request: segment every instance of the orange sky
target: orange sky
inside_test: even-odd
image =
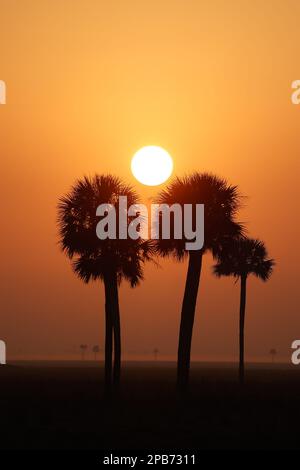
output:
[[[137,149],[147,144],[161,145],[172,154],[177,174],[209,170],[240,186],[241,192],[249,197],[240,218],[246,221],[250,234],[264,239],[277,264],[273,279],[265,285],[255,280],[250,280],[246,326],[246,354],[251,360],[265,357],[272,346],[278,349],[282,359],[288,358],[291,341],[300,337],[299,290],[297,283],[299,260],[298,249],[299,154],[300,107],[291,104],[291,82],[300,78],[299,52],[300,48],[300,4],[298,0],[231,1],[137,0],[0,0],[0,78],[7,84],[7,104],[0,107],[1,202],[0,337],[7,342],[8,356],[30,357],[61,356],[77,353],[80,342],[103,345],[103,288],[97,284],[85,286],[72,274],[69,263],[57,248],[56,207],[58,197],[68,190],[73,181],[84,174],[112,172],[134,184],[130,171],[130,159]],[[161,268],[147,267],[145,283],[135,291],[124,285],[121,290],[121,301],[124,355],[132,357],[147,355],[157,346],[165,357],[175,358],[180,310],[186,266],[162,261]],[[210,275],[211,259],[207,256],[199,295],[193,345],[193,358],[230,359],[237,357],[238,288],[232,280],[216,280]],[[155,195],[156,190],[136,185],[144,198]]]

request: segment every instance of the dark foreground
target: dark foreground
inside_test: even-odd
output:
[[[95,449],[109,452],[116,450],[142,450],[146,451],[220,449],[296,449],[300,447],[299,433],[300,419],[300,368],[268,365],[248,368],[247,383],[242,390],[237,384],[236,366],[221,365],[193,365],[190,393],[184,400],[175,394],[175,365],[164,363],[129,363],[124,365],[120,394],[107,401],[103,396],[102,366],[96,366],[92,363],[43,363],[0,366],[0,391],[1,413],[0,449]]]

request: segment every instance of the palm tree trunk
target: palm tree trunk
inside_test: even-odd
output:
[[[113,307],[113,323],[114,345],[114,360],[113,381],[114,385],[118,386],[120,382],[121,364],[121,341],[120,312],[119,305],[118,286],[117,279],[115,276],[112,280],[112,285]]]
[[[183,301],[182,305],[178,352],[177,373],[177,384],[180,390],[186,389],[189,381],[190,357],[192,337],[193,328],[196,304],[200,278],[201,272],[203,251],[191,251],[189,255],[189,261]]]
[[[113,333],[112,310],[112,305],[111,301],[112,297],[111,292],[111,286],[108,278],[104,278],[105,292],[105,385],[108,390],[111,386],[112,378],[112,362],[113,340]]]
[[[247,275],[243,275],[241,278],[240,304],[240,313],[239,336],[239,381],[241,385],[244,384],[244,331],[245,319],[246,297],[246,285]]]

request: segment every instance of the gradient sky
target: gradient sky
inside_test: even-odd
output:
[[[254,360],[265,358],[272,347],[278,349],[281,360],[288,360],[291,342],[300,337],[298,223],[300,132],[300,107],[291,103],[291,82],[300,78],[300,4],[298,0],[209,0],[0,0],[0,78],[7,84],[7,104],[0,107],[1,208],[0,337],[7,342],[8,357],[30,358],[79,356],[79,343],[103,345],[103,287],[99,284],[83,285],[72,273],[69,262],[60,252],[57,245],[56,206],[58,199],[79,176],[96,173],[114,173],[135,184],[130,169],[131,156],[142,146],[152,144],[166,148],[174,158],[175,173],[180,175],[194,170],[211,171],[238,185],[247,198],[240,219],[245,221],[251,235],[263,239],[277,264],[273,277],[266,285],[254,279],[249,282],[246,328],[246,358]],[[129,357],[151,357],[151,351],[157,346],[164,358],[175,358],[186,265],[162,261],[160,269],[148,265],[144,285],[134,290],[124,285],[120,294],[124,356]],[[237,359],[239,289],[232,279],[215,280],[211,274],[212,259],[206,255],[198,300],[193,342],[193,359]],[[145,199],[155,195],[157,188],[148,189],[137,183],[136,187]]]

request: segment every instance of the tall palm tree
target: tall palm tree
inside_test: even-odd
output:
[[[131,187],[126,185],[117,177],[110,175],[96,175],[91,178],[85,177],[81,180],[77,181],[68,194],[60,199],[58,209],[58,218],[61,249],[73,260],[72,264],[74,271],[86,284],[91,280],[99,280],[103,282],[105,293],[105,382],[107,386],[111,386],[112,376],[112,354],[114,349],[113,383],[118,384],[120,379],[121,351],[120,318],[118,288],[122,280],[127,280],[133,288],[143,279],[143,263],[150,258],[151,247],[149,242],[144,241],[140,238],[134,241],[130,238],[124,239],[110,239],[100,240],[96,234],[96,227],[99,219],[96,215],[96,209],[101,204],[111,204],[116,208],[117,222],[117,230],[119,223],[119,196],[127,196],[128,206],[138,203],[138,196]],[[127,222],[131,221],[127,217]]]
[[[218,252],[223,243],[228,239],[239,236],[243,230],[242,226],[235,221],[234,217],[240,205],[240,197],[237,187],[229,185],[225,180],[211,174],[195,172],[190,176],[174,179],[167,188],[160,193],[157,198],[157,203],[170,205],[178,203],[182,207],[186,204],[192,204],[194,208],[196,204],[204,204],[204,246],[201,250],[187,251],[185,247],[186,239],[178,240],[173,236],[170,240],[159,239],[156,243],[156,250],[160,256],[172,256],[179,261],[188,256],[188,268],[181,313],[178,350],[177,375],[177,383],[180,389],[186,389],[189,380],[190,358],[194,318],[202,265],[203,254],[209,250],[214,254]]]
[[[246,303],[246,294],[247,280],[248,276],[252,274],[263,281],[267,281],[270,277],[272,273],[274,265],[274,260],[268,258],[267,250],[264,243],[261,240],[243,237],[232,241],[223,248],[219,254],[219,259],[217,263],[214,267],[214,272],[216,276],[233,276],[237,279],[240,279],[240,301],[239,334],[239,380],[242,385],[244,382],[244,331]]]

